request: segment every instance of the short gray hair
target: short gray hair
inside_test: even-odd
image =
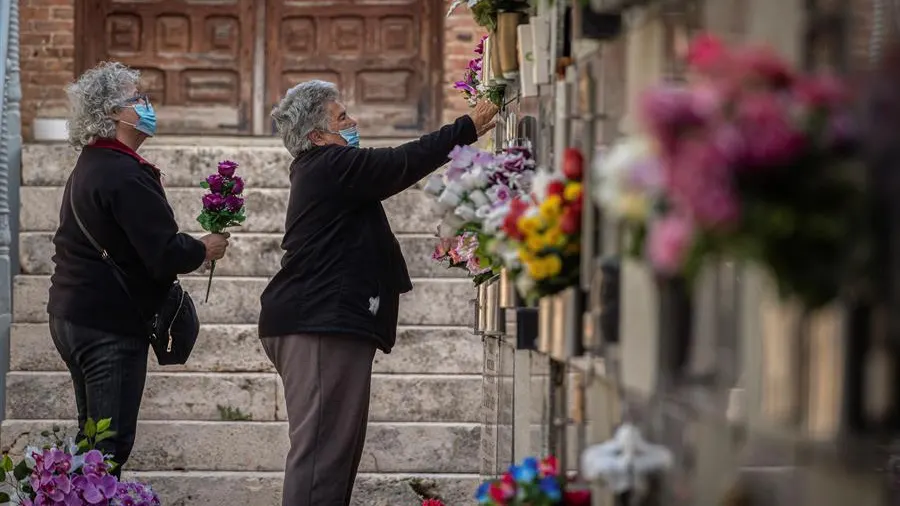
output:
[[[312,143],[309,139],[309,134],[316,130],[328,130],[330,121],[326,104],[339,100],[338,88],[332,83],[319,80],[314,80],[301,83],[288,90],[281,102],[273,109],[271,116],[287,150],[295,157],[312,148]]]
[[[132,93],[130,88],[138,85],[140,73],[118,62],[103,62],[79,76],[77,81],[69,85],[66,89],[71,108],[71,115],[68,121],[69,143],[78,148],[88,145],[100,138],[114,138],[116,131],[116,123],[110,116],[121,108]]]

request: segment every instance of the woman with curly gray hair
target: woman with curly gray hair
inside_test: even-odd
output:
[[[144,141],[156,133],[156,115],[148,97],[138,90],[139,73],[119,63],[108,62],[89,70],[67,88],[72,113],[68,124],[70,143],[82,152],[66,184],[58,228],[53,239],[55,250],[48,307],[52,340],[70,372],[73,381],[80,429],[89,417],[95,421],[110,417],[115,435],[97,445],[122,466],[128,459],[134,443],[138,413],[144,388],[149,347],[148,316],[156,313],[178,274],[194,271],[207,261],[223,258],[227,244],[227,236],[211,234],[198,240],[180,232],[161,185],[159,170],[135,152]],[[128,291],[121,285],[106,256],[116,263]],[[83,229],[105,250],[102,256]]]
[[[285,146],[294,158],[290,171],[290,189],[281,267],[261,296],[259,331],[264,349],[283,381],[289,425],[290,447],[286,461],[282,505],[287,506],[348,506],[366,435],[372,369],[376,348],[388,354],[395,343],[400,295],[413,289],[398,241],[393,234],[381,202],[411,186],[446,163],[454,146],[471,144],[492,128],[497,107],[487,101],[477,104],[471,113],[417,140],[392,148],[360,148],[357,123],[340,101],[336,85],[322,81],[308,81],[291,88],[271,114]]]

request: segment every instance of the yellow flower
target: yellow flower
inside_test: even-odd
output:
[[[533,261],[526,264],[528,270],[529,276],[536,280],[542,280],[547,276],[545,267],[543,259],[534,259]]]
[[[562,203],[562,199],[557,195],[550,195],[545,201],[541,203],[539,210],[540,210],[540,214],[544,219],[549,220],[556,218],[561,213]]]
[[[547,245],[551,247],[556,247],[561,246],[565,243],[565,238],[561,231],[560,231],[559,227],[552,227],[547,230],[544,235],[544,240]]]
[[[562,268],[562,261],[558,255],[553,254],[546,257],[544,261],[547,276],[550,277],[557,276],[560,272]]]
[[[518,257],[523,263],[527,263],[531,262],[534,258],[533,254],[524,247],[520,247],[518,250]]]
[[[570,202],[574,201],[581,195],[582,191],[582,187],[581,183],[577,182],[569,182],[566,186],[564,190],[564,196],[566,201]]]
[[[541,225],[541,221],[539,217],[535,216],[529,217],[523,217],[519,218],[517,225],[519,229],[523,234],[527,235],[535,233],[539,229]]]
[[[544,239],[541,234],[533,234],[526,237],[526,246],[529,251],[534,253],[542,250],[546,245]]]

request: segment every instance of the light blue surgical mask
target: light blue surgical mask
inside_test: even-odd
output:
[[[349,128],[341,130],[337,133],[347,142],[348,146],[355,147],[359,147],[359,132],[357,126],[354,126]]]
[[[133,125],[136,130],[145,134],[150,137],[153,137],[157,131],[157,119],[155,111],[152,105],[148,103],[144,104],[136,104],[132,106],[139,117],[137,124]]]

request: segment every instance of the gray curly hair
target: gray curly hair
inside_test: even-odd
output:
[[[337,101],[339,97],[338,88],[332,83],[319,80],[313,80],[301,83],[288,90],[281,102],[273,109],[271,116],[287,150],[295,157],[312,148],[312,143],[308,138],[310,133],[316,130],[328,130],[330,120],[327,108],[329,102]]]
[[[77,81],[69,85],[66,89],[71,108],[71,115],[68,121],[69,143],[78,148],[86,146],[101,138],[114,138],[116,131],[116,123],[110,116],[121,108],[126,100],[131,96],[139,81],[140,73],[118,62],[103,62],[79,76]]]

